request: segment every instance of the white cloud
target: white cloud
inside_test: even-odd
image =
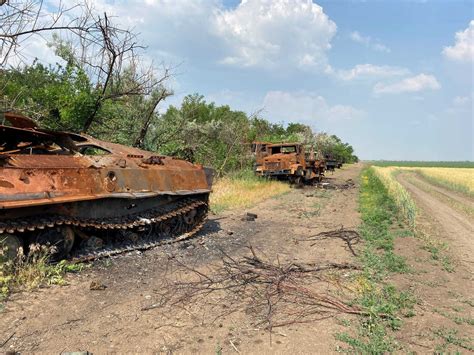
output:
[[[467,105],[470,101],[470,97],[466,96],[456,96],[453,100],[453,104],[456,106],[463,106]]]
[[[228,54],[221,59],[221,63],[231,65],[247,67],[255,66],[268,67],[277,67],[287,65],[300,67],[325,68],[327,63],[326,53],[331,47],[330,41],[336,32],[336,25],[323,11],[322,7],[309,0],[243,0],[235,9],[219,11],[216,18],[216,34],[226,42]]]
[[[48,46],[48,40],[42,37],[31,37],[21,42],[18,48],[16,54],[8,57],[6,65],[14,67],[31,64],[35,60],[41,63],[46,64],[62,63],[64,62],[60,57],[56,56],[54,49]]]
[[[362,36],[359,32],[355,31],[350,34],[350,38],[355,42],[363,44],[367,46],[370,44],[370,37],[366,36]]]
[[[356,31],[355,31],[350,34],[350,38],[355,42],[365,45],[368,48],[370,48],[376,51],[382,52],[389,53],[391,52],[390,48],[381,43],[376,40],[373,39],[369,36],[364,36],[358,32]]]
[[[393,94],[409,92],[418,92],[426,90],[437,90],[441,88],[440,84],[434,76],[425,74],[424,73],[412,77],[406,78],[398,82],[392,83],[391,84],[377,83],[374,87],[374,94]]]
[[[371,64],[360,64],[349,70],[339,70],[335,72],[337,77],[343,80],[347,81],[364,78],[383,78],[388,77],[401,76],[409,74],[410,72],[408,69],[400,67],[390,66],[379,66]]]
[[[97,9],[117,16],[117,20],[123,25],[129,25],[135,28],[148,47],[147,52],[152,56],[185,63],[212,65],[218,63],[223,65],[241,67],[286,68],[298,68],[324,71],[327,64],[327,53],[331,47],[331,41],[338,27],[324,12],[322,7],[309,0],[243,0],[234,8],[226,9],[222,0],[148,0],[144,2],[139,0],[95,0],[94,5]]]
[[[373,44],[372,48],[376,50],[376,51],[390,53],[391,51],[391,49],[384,45],[379,43],[375,43],[377,44]]]
[[[451,115],[456,114],[470,114],[472,117],[472,113],[474,108],[473,106],[474,92],[469,96],[458,96],[454,97],[452,101],[451,106],[446,109],[445,112]]]
[[[314,127],[323,120],[335,121],[336,120],[346,120],[357,119],[365,116],[365,112],[351,106],[343,105],[336,105],[332,106],[321,96],[313,92],[299,91],[295,92],[275,91],[269,91],[263,99],[264,115],[274,122],[281,121],[289,122],[290,121],[304,123]]]
[[[474,20],[471,20],[468,27],[464,31],[460,31],[455,34],[455,44],[452,46],[448,46],[444,47],[442,53],[448,58],[455,61],[474,61]]]

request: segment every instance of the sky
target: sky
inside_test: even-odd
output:
[[[314,130],[335,134],[354,146],[357,156],[364,159],[411,160],[474,160],[473,122],[474,80],[474,1],[447,0],[427,1],[288,0],[94,0],[95,9],[117,16],[114,21],[124,26],[133,27],[147,47],[145,54],[150,60],[175,67],[176,74],[170,85],[176,94],[161,107],[162,111],[169,105],[178,105],[186,94],[201,93],[207,100],[252,114],[256,112],[272,122],[299,122],[310,125]],[[38,57],[51,55],[45,48],[35,48]]]

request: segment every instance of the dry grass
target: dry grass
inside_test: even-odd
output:
[[[211,196],[211,208],[216,214],[225,210],[237,208],[246,208],[251,207],[260,202],[266,199],[286,193],[290,190],[289,184],[282,182],[264,179],[255,177],[252,173],[239,174],[241,175],[221,178],[213,185],[213,192]]]

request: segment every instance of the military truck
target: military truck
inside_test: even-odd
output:
[[[311,183],[320,181],[324,175],[325,168],[326,168],[324,159],[318,159],[312,148],[309,152],[305,152],[305,146],[301,143],[283,143],[275,144],[265,143],[263,149],[260,141],[260,145],[255,144],[256,147],[260,147],[260,151],[255,151],[256,157],[255,173],[259,176],[274,178],[282,180],[288,180],[295,184],[301,185],[305,183]]]

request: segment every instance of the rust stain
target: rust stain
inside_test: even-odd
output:
[[[0,180],[0,187],[7,188],[14,188],[14,185],[13,184],[9,182],[4,180]]]

